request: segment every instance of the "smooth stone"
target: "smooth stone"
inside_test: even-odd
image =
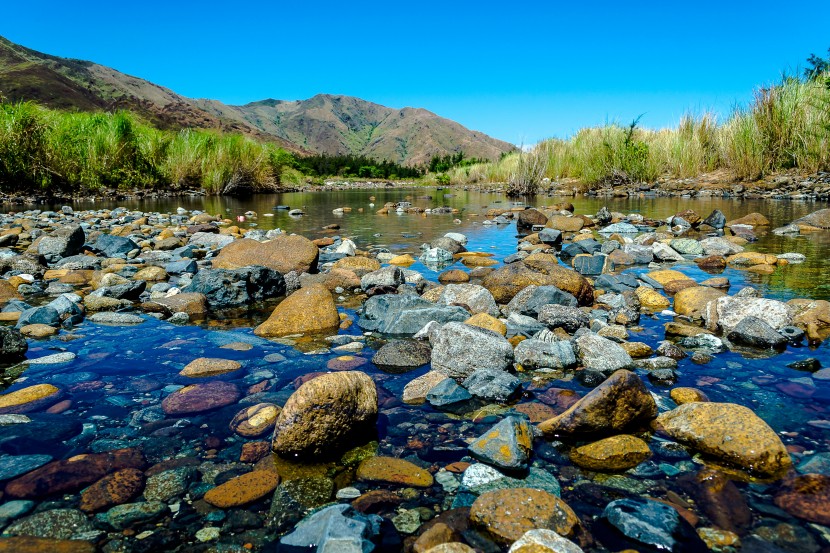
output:
[[[34,411],[56,402],[62,397],[63,391],[59,388],[50,384],[38,384],[8,393],[0,395],[0,414],[22,414]]]
[[[4,455],[0,456],[0,480],[8,480],[37,469],[49,462],[53,459],[51,455],[43,454],[34,454],[30,455]]]
[[[402,401],[407,404],[416,405],[422,404],[426,401],[428,393],[437,385],[448,377],[443,373],[434,370],[414,379],[405,385],[402,395]]]
[[[691,526],[680,515],[677,510],[664,503],[641,498],[627,498],[613,501],[607,505],[602,515],[612,527],[631,540],[644,546],[672,552],[699,551],[703,545]]]
[[[202,378],[220,375],[226,373],[238,370],[242,365],[237,361],[215,358],[209,358],[201,357],[194,360],[187,364],[179,374],[180,376],[192,378]]]
[[[300,334],[330,331],[337,328],[340,323],[340,318],[335,304],[331,294],[325,286],[318,284],[313,285],[299,290],[290,295],[277,306],[267,320],[254,330],[255,335],[265,337],[276,337],[294,334]]]
[[[236,477],[212,489],[205,494],[204,499],[207,503],[223,509],[237,507],[258,501],[274,491],[278,486],[280,479],[279,475],[270,471],[258,470]]]
[[[129,502],[141,493],[144,483],[144,475],[139,469],[127,468],[115,472],[105,477],[88,487],[82,492],[79,508],[86,513],[91,513]]]
[[[431,347],[423,342],[411,340],[406,341],[400,340],[395,340],[386,343],[378,350],[372,358],[373,363],[383,368],[398,369],[413,369],[424,365],[430,362],[431,356]]]
[[[41,538],[60,539],[68,540],[76,536],[93,530],[94,528],[83,512],[73,509],[53,509],[39,512],[14,522],[3,531],[4,535],[19,536],[28,536]]]
[[[623,471],[634,467],[651,457],[651,452],[647,443],[636,437],[629,435],[614,436],[586,445],[575,448],[570,452],[570,458],[573,463],[581,467],[596,471]]]
[[[237,386],[232,383],[220,381],[210,381],[212,382],[193,384],[180,389],[167,396],[162,402],[162,409],[167,415],[176,416],[201,413],[234,404],[239,400],[241,395]]]
[[[89,321],[100,324],[115,325],[134,325],[143,323],[146,320],[140,316],[127,313],[101,312],[92,314],[88,318]]]
[[[131,527],[135,525],[150,522],[157,519],[169,510],[168,505],[159,501],[142,502],[119,505],[114,507],[105,513],[98,515],[100,519],[108,524],[116,530],[123,530]]]
[[[376,515],[361,515],[348,505],[339,504],[331,506],[312,513],[300,521],[289,535],[281,537],[279,543],[281,552],[298,553],[315,550],[320,552],[367,553],[375,548],[373,541],[380,532],[381,518]]]
[[[543,529],[535,529],[527,532],[518,540],[511,545],[507,553],[583,553],[583,549],[576,544],[551,530]]]
[[[229,426],[230,430],[241,436],[248,438],[255,438],[263,436],[273,430],[281,408],[271,403],[260,403],[250,407],[246,407],[237,413],[232,420]]]
[[[470,510],[470,520],[474,526],[497,542],[503,544],[511,544],[521,538],[527,531],[537,529],[548,529],[566,537],[574,536],[580,527],[579,519],[570,507],[558,497],[547,492],[528,488],[511,489],[487,492],[477,497]]]
[[[561,369],[567,369],[575,367],[577,362],[576,356],[571,342],[560,340],[552,342],[546,342],[536,339],[527,339],[519,343],[514,350],[515,361],[524,368],[530,370],[542,368]]]
[[[488,401],[505,402],[514,397],[521,391],[521,381],[516,377],[506,372],[487,369],[480,369],[475,371],[463,382],[463,386],[471,395]]]
[[[804,474],[784,481],[775,496],[775,504],[790,514],[799,518],[825,526],[830,525],[830,476],[819,474]]]
[[[423,488],[431,487],[434,482],[433,476],[427,471],[410,462],[403,459],[388,457],[372,457],[361,462],[356,471],[356,477],[358,481],[371,483]]]
[[[633,361],[626,351],[617,343],[593,333],[587,333],[575,339],[575,343],[578,357],[583,366],[587,369],[608,373],[633,366]]]

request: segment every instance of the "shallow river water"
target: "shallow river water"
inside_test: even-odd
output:
[[[229,430],[230,420],[242,407],[268,401],[282,406],[306,373],[351,367],[370,373],[380,391],[381,413],[376,437],[381,455],[404,458],[435,472],[467,457],[466,445],[501,419],[514,405],[455,415],[400,402],[403,386],[429,370],[429,365],[404,374],[386,374],[369,361],[383,339],[370,337],[364,350],[348,358],[301,343],[294,345],[254,337],[252,330],[268,313],[273,303],[245,314],[212,319],[199,326],[177,326],[150,318],[136,327],[105,326],[87,321],[53,338],[29,342],[28,365],[6,370],[7,392],[46,382],[61,387],[68,405],[60,414],[33,412],[29,424],[0,426],[0,481],[3,485],[50,460],[135,447],[147,458],[144,493],[129,500],[131,504],[160,502],[165,508],[124,521],[105,511],[68,523],[45,516],[20,530],[32,514],[60,510],[78,512],[79,489],[17,500],[7,494],[0,502],[0,521],[8,533],[30,533],[87,540],[103,551],[276,551],[278,535],[291,529],[304,510],[333,501],[337,489],[355,485],[361,492],[384,487],[354,481],[354,466],[342,459],[315,465],[276,467],[284,482],[298,483],[243,508],[217,509],[200,499],[212,487],[250,470],[252,464],[240,462],[246,440]],[[516,225],[484,225],[487,208],[510,208],[512,202],[498,195],[459,190],[380,189],[254,196],[250,199],[204,198],[116,203],[131,210],[173,212],[178,207],[200,209],[233,219],[251,210],[258,214],[239,224],[264,229],[278,228],[313,238],[336,235],[323,226],[339,223],[338,235],[351,238],[361,250],[382,246],[394,253],[419,253],[419,245],[452,231],[468,236],[467,250],[491,252],[498,261],[516,251]],[[687,506],[701,527],[719,526],[741,535],[745,551],[816,552],[830,545],[830,529],[791,516],[773,503],[778,483],[734,480],[726,493],[712,492],[694,479],[704,465],[684,451],[660,445],[660,438],[649,436],[654,456],[636,468],[620,474],[597,474],[572,466],[565,449],[537,438],[532,466],[557,480],[563,497],[596,536],[586,550],[619,550],[625,548],[592,523],[611,499],[642,495]],[[703,366],[686,359],[679,361],[677,385],[702,389],[711,400],[747,405],[781,435],[800,471],[830,474],[830,383],[786,365],[812,357],[830,367],[830,350],[826,342],[818,347],[789,347],[779,355],[720,353]],[[795,252],[806,254],[807,262],[783,267],[766,276],[728,268],[720,275],[731,279],[731,293],[751,284],[766,297],[784,300],[799,297],[830,299],[830,232],[783,238],[761,229],[747,249],[772,253]],[[571,200],[577,213],[594,214],[601,208],[660,219],[690,208],[704,216],[719,208],[729,219],[757,211],[770,218],[772,229],[825,206],[821,204],[720,199],[694,200],[675,198],[610,199],[580,198]],[[226,407],[193,416],[172,419],[161,412],[160,401],[190,380],[177,375],[186,364],[199,357],[239,360],[243,368],[217,379],[237,385],[244,398]],[[456,490],[460,475],[450,473],[450,478],[417,493],[403,492],[376,510],[389,521],[415,509],[423,521],[471,500]],[[587,389],[569,375],[551,381],[520,374],[525,381],[521,412],[559,413]],[[629,338],[657,348],[670,315],[644,316]],[[456,215],[375,214],[385,202],[408,201],[420,207],[448,206],[461,210]],[[673,266],[698,281],[712,277],[690,262]],[[670,405],[669,388],[643,379],[665,407]],[[464,538],[481,551],[500,551],[498,547],[471,534]],[[72,359],[42,365],[36,359],[66,351]],[[435,281],[437,273],[418,262],[410,267]],[[304,217],[291,217],[277,205],[303,209]],[[345,301],[338,309],[355,319],[355,305]],[[552,205],[555,199],[527,199],[527,205]],[[116,205],[86,204],[74,209],[99,209]],[[347,206],[353,210],[337,217],[331,210]],[[406,525],[401,522],[398,534],[406,539]],[[356,324],[342,334],[361,333]],[[719,550],[740,551],[740,547],[725,545]],[[648,268],[629,269],[640,274]]]

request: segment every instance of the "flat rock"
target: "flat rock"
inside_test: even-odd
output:
[[[819,474],[806,474],[785,480],[775,496],[775,504],[792,515],[808,521],[823,525],[830,525],[830,476]]]
[[[548,492],[527,488],[514,488],[483,493],[474,502],[470,511],[470,519],[473,525],[499,543],[510,544],[520,539],[526,532],[536,529],[548,529],[566,537],[575,536],[580,526],[579,519],[570,507],[558,497]]]
[[[236,414],[229,425],[231,430],[241,436],[248,438],[257,438],[266,435],[274,429],[281,408],[276,405],[269,403],[260,403],[243,409]]]
[[[281,234],[266,242],[260,242],[250,239],[235,240],[223,248],[213,262],[213,268],[235,269],[248,266],[261,265],[275,270],[283,274],[293,271],[313,273],[317,272],[317,265],[319,257],[319,250],[313,242],[299,235]]]
[[[387,484],[410,487],[425,488],[432,486],[434,481],[432,475],[427,471],[410,462],[403,459],[388,457],[371,457],[361,462],[357,469],[356,475],[357,481],[379,484]]]
[[[271,471],[258,470],[233,478],[222,484],[208,491],[203,498],[208,503],[222,509],[238,507],[260,500],[273,492],[278,486],[280,479],[279,475]]]
[[[133,468],[126,468],[106,476],[82,491],[79,508],[83,511],[88,513],[95,512],[128,502],[140,494],[144,485],[144,475],[140,470]]]
[[[62,397],[63,391],[59,388],[50,384],[39,384],[20,389],[12,392],[0,395],[0,414],[22,414],[31,412],[40,409],[56,402]]]
[[[375,354],[372,359],[373,363],[384,368],[399,369],[413,369],[424,365],[430,362],[431,356],[431,349],[428,344],[420,341],[410,340],[393,340],[383,345]]]
[[[212,382],[193,384],[180,389],[166,397],[162,402],[162,409],[167,414],[173,416],[201,413],[234,404],[239,400],[241,395],[237,386],[232,383],[220,381],[212,381]]]
[[[238,361],[215,358],[206,358],[202,357],[189,362],[179,374],[181,376],[193,378],[202,378],[220,375],[238,370],[242,365]]]

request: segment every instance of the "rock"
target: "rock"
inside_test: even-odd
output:
[[[456,322],[449,322],[437,331],[432,350],[432,363],[433,369],[443,373],[452,378],[461,379],[467,378],[477,369],[507,370],[513,363],[513,348],[504,337],[494,332]]]
[[[128,502],[140,494],[144,485],[144,475],[139,469],[127,468],[108,475],[87,488],[82,492],[79,508],[83,511],[89,513],[100,511]]]
[[[376,287],[397,287],[405,283],[406,279],[404,271],[400,267],[390,266],[365,274],[361,279],[361,287],[365,290]]]
[[[590,444],[575,448],[570,453],[570,458],[573,463],[581,467],[595,471],[609,471],[614,472],[627,470],[640,464],[652,455],[647,443],[636,437],[624,434],[607,438]]]
[[[312,513],[299,522],[290,534],[282,537],[279,542],[279,551],[287,553],[304,553],[309,551],[355,553],[367,553],[375,549],[374,541],[379,533],[382,519],[376,515],[362,515],[346,504],[330,506]]]
[[[273,431],[278,416],[281,408],[271,403],[258,403],[256,405],[244,408],[236,414],[229,425],[230,430],[241,436],[248,438],[257,438]]]
[[[58,333],[58,329],[49,325],[39,324],[30,324],[21,327],[20,332],[23,335],[31,338],[40,339],[47,338],[55,335]],[[0,349],[2,349],[2,345],[0,345]],[[13,328],[8,330],[14,330]],[[2,340],[1,336],[0,340]]]
[[[499,543],[510,544],[518,540],[528,531],[538,529],[547,529],[567,537],[574,536],[580,528],[580,521],[571,508],[559,498],[548,492],[527,488],[516,488],[483,493],[474,502],[470,511],[470,519],[473,525]]]
[[[548,220],[546,224],[547,227],[564,232],[577,232],[582,229],[584,225],[584,221],[581,217],[560,215],[553,215]]]
[[[524,368],[532,370],[541,368],[568,369],[576,366],[576,357],[571,343],[566,341],[543,342],[537,339],[527,339],[519,343],[514,350],[515,361]]]
[[[116,530],[123,530],[139,524],[151,522],[161,517],[164,513],[168,512],[168,507],[165,503],[158,501],[143,502],[119,505],[114,507],[99,517]]]
[[[751,316],[763,320],[771,327],[776,330],[792,325],[794,312],[792,306],[776,300],[752,297],[728,296],[723,296],[708,304],[704,317],[708,328],[712,330],[719,328],[727,333],[733,329],[745,318]]]
[[[283,296],[286,292],[286,284],[282,274],[272,269],[259,265],[233,269],[221,269],[201,270],[195,275],[190,283],[182,289],[182,293],[189,293],[202,294],[213,308],[219,309],[237,306],[246,305],[252,302]]]
[[[531,285],[521,291],[507,304],[507,313],[517,313],[535,318],[537,318],[541,309],[546,305],[558,305],[577,308],[578,303],[574,296],[552,285],[544,286]]]
[[[428,344],[419,341],[409,340],[396,340],[385,343],[375,354],[372,359],[373,363],[385,369],[395,372],[401,369],[405,370],[412,369],[422,366],[429,363],[431,358],[431,349]]]
[[[59,259],[80,253],[81,249],[85,242],[85,235],[83,230],[80,225],[74,224],[60,227],[53,231],[52,233],[41,238],[37,244],[37,253],[44,256],[48,260],[53,262]]]
[[[475,553],[476,550],[463,543],[457,542],[450,542],[437,545],[425,551],[425,553]]]
[[[283,336],[293,334],[318,333],[331,331],[339,326],[340,320],[335,303],[330,292],[323,285],[313,285],[307,288],[303,288],[285,299],[277,306],[267,320],[253,330],[255,335],[264,337]]]
[[[550,329],[562,328],[569,333],[573,333],[580,328],[587,327],[590,325],[590,321],[586,313],[575,307],[570,307],[562,305],[551,304],[542,306],[539,311],[538,320],[542,323],[546,324]]]
[[[623,431],[627,428],[648,422],[657,416],[657,405],[641,379],[628,370],[619,370],[582,398],[571,406],[563,413],[539,425],[539,429],[548,437],[564,436],[573,437],[618,433]]]
[[[0,414],[22,414],[27,413],[41,409],[57,402],[63,396],[63,391],[51,384],[38,384],[0,395]]]
[[[792,224],[803,226],[808,226],[823,229],[830,229],[830,209],[825,208],[813,212],[792,222]]]
[[[704,252],[703,248],[697,240],[686,238],[675,238],[670,241],[671,248],[683,255],[702,255]]]
[[[39,512],[22,519],[13,523],[4,530],[4,535],[21,536],[67,540],[93,530],[93,527],[83,512],[73,509],[53,509]]]
[[[464,388],[468,390],[471,395],[488,401],[505,402],[514,397],[521,391],[521,383],[519,379],[512,375],[502,371],[487,369],[480,369],[473,372],[463,383]]]
[[[46,305],[31,308],[24,310],[20,315],[15,326],[18,329],[31,324],[43,324],[56,327],[60,325],[60,314],[51,306]]]
[[[645,286],[641,286],[634,290],[640,302],[642,308],[653,311],[661,311],[668,308],[670,305],[670,300],[655,290]]]
[[[167,297],[154,299],[152,303],[160,305],[174,313],[184,313],[193,318],[203,318],[207,313],[207,297],[201,293],[181,293]]]
[[[423,404],[426,400],[427,394],[437,385],[448,378],[444,373],[433,370],[425,374],[410,381],[404,388],[401,400],[405,403],[415,405]]]
[[[745,252],[742,246],[721,237],[711,237],[700,240],[700,244],[703,249],[703,253],[708,256],[729,256]]]
[[[762,349],[781,349],[785,348],[788,342],[787,338],[775,330],[763,320],[753,316],[749,316],[744,318],[727,334],[727,338],[734,343]]]
[[[632,224],[628,223],[620,222],[622,223],[615,223],[607,226],[600,230],[600,234],[607,235],[609,236],[613,234],[637,234],[640,232],[638,228]]]
[[[240,398],[240,391],[234,383],[220,381],[210,381],[212,382],[193,384],[180,389],[167,396],[162,402],[162,408],[165,414],[173,416],[179,416],[206,412],[236,403]]]
[[[544,228],[538,233],[538,237],[539,241],[546,245],[553,246],[559,246],[562,242],[562,233],[557,230],[549,228]]]
[[[332,269],[343,269],[351,271],[359,277],[361,277],[369,273],[379,270],[381,267],[380,263],[375,259],[361,256],[355,256],[353,257],[346,257],[338,260],[332,265]]]
[[[607,505],[602,515],[613,528],[629,539],[643,546],[671,552],[696,551],[706,551],[705,547],[689,523],[682,518],[676,509],[664,503],[642,498],[627,498],[613,501]]]
[[[273,451],[284,457],[306,457],[330,454],[349,444],[354,437],[365,436],[366,429],[373,428],[378,412],[378,397],[375,383],[364,373],[352,371],[323,374],[306,382],[289,397],[277,419],[272,444]]]
[[[509,548],[508,553],[583,553],[582,548],[551,530],[543,529],[529,530]]]
[[[686,403],[699,402],[705,402],[710,400],[707,395],[698,389],[685,387],[679,387],[671,389],[670,393],[670,397],[676,404],[681,405]]]
[[[201,378],[215,376],[235,371],[241,368],[241,363],[232,360],[213,358],[206,358],[202,357],[189,362],[179,374],[180,376],[194,378]]]
[[[24,455],[9,455],[5,454],[0,457],[0,480],[8,480],[36,469],[44,465],[53,459],[51,455],[42,454]]]
[[[721,461],[744,469],[749,472],[763,476],[771,476],[780,475],[791,467],[791,460],[785,447],[776,433],[761,419],[749,409],[738,404],[710,402],[706,403],[686,403],[657,417],[655,426],[675,440],[689,447],[716,458]]]
[[[146,500],[151,501],[162,501],[167,502],[185,494],[190,484],[194,481],[196,474],[194,467],[188,466],[181,466],[149,475],[147,479],[143,495]]]
[[[63,540],[25,536],[18,537],[5,537],[0,540],[0,553],[95,553],[96,550],[95,545],[89,542],[77,540]]]
[[[319,255],[319,249],[310,240],[298,235],[279,234],[267,242],[259,242],[255,240],[243,238],[232,242],[223,248],[213,261],[213,267],[219,269],[237,269],[243,267],[258,265],[266,267],[283,274],[293,271],[312,273],[316,273]]]
[[[507,327],[505,323],[486,313],[479,313],[475,315],[463,322],[468,325],[477,327],[494,332],[503,336],[505,336],[507,332]]]
[[[141,316],[127,313],[100,312],[92,314],[88,318],[89,321],[99,324],[116,325],[133,325],[143,323],[145,319]]]
[[[437,279],[441,284],[462,283],[469,282],[470,278],[469,273],[459,269],[448,269],[438,275]]]
[[[528,208],[518,213],[517,218],[517,229],[524,230],[530,229],[534,226],[543,226],[547,223],[548,218],[544,213],[534,208]]]
[[[674,297],[674,311],[680,315],[688,316],[694,319],[701,319],[705,316],[708,304],[713,301],[725,295],[722,291],[710,287],[702,286],[694,286],[678,291]]]
[[[280,478],[274,471],[256,470],[234,478],[210,490],[205,494],[204,499],[207,503],[222,509],[238,507],[260,500],[273,492],[278,486]]]
[[[501,469],[514,471],[527,468],[532,451],[532,444],[533,430],[527,419],[511,416],[502,420],[471,443],[469,449],[473,456],[486,463]]]
[[[581,305],[589,305],[593,300],[593,288],[585,278],[577,272],[559,265],[556,256],[541,257],[533,257],[539,254],[533,254],[520,263],[513,263],[495,270],[483,279],[482,285],[492,293],[496,302],[502,304],[510,302],[520,291],[530,285],[545,286],[554,286],[573,295]],[[537,271],[533,267],[539,267]]]
[[[472,399],[472,395],[454,380],[445,376],[446,377],[428,391],[425,399],[435,408],[447,411],[452,411],[461,409],[466,406],[468,401]]]
[[[109,234],[101,234],[95,243],[94,248],[106,258],[124,257],[130,252],[141,248],[134,241],[128,238]]]
[[[819,474],[806,474],[790,478],[785,480],[775,496],[775,504],[790,514],[799,518],[825,526],[830,524],[830,476]]]
[[[394,335],[413,335],[423,328],[432,321],[442,324],[454,321],[461,323],[469,318],[469,312],[460,306],[439,306],[413,295],[397,295],[385,294],[369,298],[364,305],[362,313],[357,322],[359,326],[365,330]]]
[[[356,474],[357,480],[374,484],[385,484],[408,487],[427,488],[432,486],[434,482],[432,475],[427,471],[403,459],[388,457],[370,457],[359,464]]]
[[[754,212],[740,218],[729,221],[725,226],[731,227],[735,225],[749,225],[754,227],[759,226],[769,226],[769,220],[760,213]]]
[[[99,480],[109,473],[124,469],[143,469],[146,463],[143,455],[138,449],[121,449],[97,454],[84,454],[75,456],[67,460],[56,461],[48,464],[10,482],[6,485],[5,492],[8,497],[22,499],[41,498],[66,493],[73,493]]]
[[[608,339],[592,333],[586,333],[575,339],[576,349],[580,362],[585,368],[605,373],[609,373],[630,367],[633,362],[628,353],[618,344]]]
[[[447,305],[460,305],[468,307],[473,314],[482,313],[486,313],[492,316],[499,316],[499,310],[492,295],[487,289],[482,286],[473,284],[449,284],[444,287],[436,303]]]
[[[0,326],[0,362],[6,363],[15,361],[24,358],[25,354],[28,349],[28,345],[25,338],[19,330],[5,326]]]
[[[742,492],[729,478],[726,474],[712,469],[705,468],[695,474],[687,473],[678,478],[678,483],[683,491],[694,501],[700,512],[719,528],[744,534],[753,524],[753,514]]]
[[[724,214],[719,210],[715,209],[702,221],[704,225],[705,224],[718,230],[722,230],[726,224],[726,218]]]

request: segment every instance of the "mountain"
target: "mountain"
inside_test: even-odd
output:
[[[86,111],[99,110],[130,109],[160,128],[171,129],[190,127],[219,129],[229,132],[239,132],[274,142],[295,153],[355,154],[410,165],[424,164],[434,156],[463,151],[467,157],[493,159],[516,148],[512,145],[466,128],[455,122],[420,108],[394,109],[353,97],[322,94],[301,101],[264,100],[240,106],[227,105],[216,100],[188,98],[158,85],[93,62],[56,57],[31,50],[0,37],[0,96],[10,101],[30,100],[53,108]]]

